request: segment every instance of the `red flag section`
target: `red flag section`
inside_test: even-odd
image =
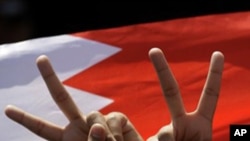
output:
[[[90,39],[119,47],[123,50],[107,59],[65,81],[65,84],[103,96],[113,99],[113,103],[103,108],[101,112],[106,113],[114,111],[119,111],[125,113],[130,119],[145,139],[154,134],[164,125],[168,124],[170,120],[168,109],[164,100],[156,74],[148,57],[148,52],[151,47],[159,47],[163,50],[175,76],[179,84],[184,103],[186,107],[187,111],[192,111],[196,108],[206,77],[209,65],[210,57],[213,51],[221,51],[225,56],[225,63],[223,77],[222,87],[214,119],[213,130],[214,128],[213,141],[229,140],[229,125],[238,123],[245,124],[250,124],[250,96],[249,92],[250,74],[250,12],[237,13],[205,16],[150,23],[116,28],[77,33],[73,35]]]

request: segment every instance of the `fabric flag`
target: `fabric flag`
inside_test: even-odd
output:
[[[67,120],[53,101],[35,65],[35,59],[40,55],[44,54],[49,57],[60,79],[84,114],[94,110],[98,110],[104,114],[114,111],[119,111],[127,115],[141,134],[145,139],[153,135],[163,126],[170,123],[171,119],[154,69],[148,57],[148,52],[151,47],[160,47],[164,52],[172,70],[179,84],[183,101],[187,111],[190,112],[196,108],[206,77],[209,65],[210,57],[213,51],[221,51],[225,56],[225,63],[221,91],[213,123],[213,141],[224,141],[229,140],[229,128],[230,124],[250,124],[250,109],[249,96],[250,88],[248,85],[250,81],[250,25],[250,12],[240,12],[238,13],[218,14],[157,22],[107,29],[76,33],[36,39],[10,44],[5,44],[0,46],[0,102],[1,109],[0,118],[0,128],[1,140],[12,141],[24,141],[31,140],[42,141],[44,140],[7,118],[4,114],[4,109],[6,105],[11,104],[15,105],[33,114],[62,126],[67,124]]]

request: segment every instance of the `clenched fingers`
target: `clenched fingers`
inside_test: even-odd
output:
[[[129,120],[124,114],[117,112],[113,112],[109,114],[104,118],[106,118],[106,122],[110,130],[114,137],[115,137],[116,141],[143,141],[143,140],[140,134],[139,134],[135,128]]]

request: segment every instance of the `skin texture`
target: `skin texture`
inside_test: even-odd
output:
[[[169,67],[162,51],[158,48],[154,48],[149,51],[149,56],[154,66],[159,78],[163,93],[169,109],[172,120],[170,124],[162,127],[157,134],[149,138],[148,141],[212,141],[212,126],[213,118],[216,107],[220,89],[224,61],[224,57],[222,53],[218,52],[214,52],[211,57],[210,66],[207,79],[200,97],[199,103],[195,111],[190,113],[186,113],[180,94],[179,90],[178,85]]]
[[[64,127],[61,127],[28,113],[23,110],[11,105],[7,106],[5,112],[8,117],[25,127],[42,138],[53,141],[134,141],[144,141],[140,135],[129,120],[124,114],[117,112],[112,112],[107,115],[103,115],[97,111],[93,112],[88,115],[83,115],[74,102],[57,77],[47,57],[45,56],[40,56],[37,60],[37,65],[46,84],[50,92],[52,97],[69,121],[69,124]],[[172,122],[168,125],[163,126],[158,132],[146,141],[212,141],[212,126],[213,118],[216,107],[220,89],[224,60],[223,54],[219,52],[215,52],[212,54],[208,76],[198,105],[196,110],[190,113],[186,112],[182,101],[177,83],[161,50],[157,48],[152,48],[149,52],[149,56],[153,64],[158,75],[162,90],[170,112],[172,120]]]
[[[137,141],[142,140],[141,136],[137,132],[126,116],[121,113],[113,112],[107,115],[103,115],[96,111],[93,112],[88,115],[83,115],[74,102],[56,75],[53,69],[47,56],[41,55],[43,56],[38,57],[36,62],[39,70],[48,88],[53,99],[58,106],[67,118],[69,122],[65,127],[61,127],[40,118],[12,105],[7,105],[5,112],[8,117],[13,120],[22,125],[34,133],[43,138],[47,140],[54,141],[116,141]]]

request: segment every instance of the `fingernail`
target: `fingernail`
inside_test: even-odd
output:
[[[93,125],[91,129],[91,133],[90,134],[93,139],[96,140],[100,141],[105,140],[105,131],[103,127],[101,126],[103,125],[96,124],[94,125]]]

